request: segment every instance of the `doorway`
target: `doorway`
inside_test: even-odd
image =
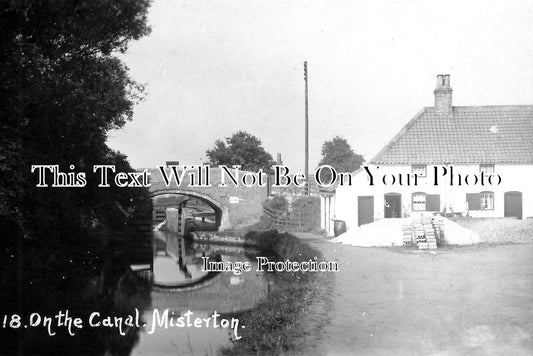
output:
[[[358,226],[370,223],[374,221],[374,196],[358,196]]]
[[[384,218],[398,218],[402,217],[401,204],[401,193],[388,193],[384,195]]]
[[[513,191],[504,193],[504,217],[515,217],[518,219],[522,219],[522,192]]]

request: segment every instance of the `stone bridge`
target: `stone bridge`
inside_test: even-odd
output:
[[[221,181],[221,171],[218,167],[209,169],[210,187],[206,187],[205,181],[206,175],[205,170],[201,172],[200,178],[197,170],[188,170],[179,185],[174,178],[167,187],[163,176],[159,169],[149,169],[151,186],[149,189],[152,197],[168,194],[175,194],[198,198],[214,209],[216,217],[217,226],[219,227],[219,231],[239,229],[258,221],[262,213],[262,204],[268,195],[268,190],[267,186],[263,187],[256,185],[249,187],[244,186],[240,181],[236,187],[226,175],[225,178],[227,186],[221,187],[219,185]],[[169,175],[171,171],[171,168],[165,168]],[[244,170],[239,173],[242,174],[246,173]]]

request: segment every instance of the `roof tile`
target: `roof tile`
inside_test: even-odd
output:
[[[420,164],[471,163],[478,164],[489,163],[493,164],[498,163],[533,164],[533,106],[476,106],[474,107],[453,107],[453,116],[443,116],[436,114],[433,107],[424,108],[393,138],[390,143],[369,162],[375,164]]]

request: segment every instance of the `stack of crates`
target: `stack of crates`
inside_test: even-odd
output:
[[[414,230],[412,225],[410,224],[406,224],[408,225],[403,225],[403,242],[404,246],[411,245],[414,243]]]
[[[428,247],[425,234],[424,227],[423,222],[422,224],[422,219],[414,219],[412,223],[415,238],[417,245],[419,249],[427,249]]]
[[[439,245],[443,243],[444,241],[444,233],[443,220],[434,218],[432,221],[433,228],[435,232],[437,240],[437,242]]]
[[[412,220],[411,224],[403,225],[403,240],[404,246],[415,244],[420,250],[431,249],[437,249],[438,244],[442,243],[444,234],[443,226],[443,222],[441,219],[437,219],[433,217],[424,217]]]
[[[431,217],[427,217],[422,219],[422,222],[424,230],[425,237],[427,245],[427,249],[436,249],[437,247],[437,241],[435,231],[433,227],[432,219]]]

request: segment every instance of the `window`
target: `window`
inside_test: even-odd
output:
[[[426,165],[413,165],[412,168],[412,173],[422,177],[426,177]]]
[[[483,175],[489,176],[493,174],[494,172],[494,164],[481,164],[480,167],[480,172],[482,172],[485,174]]]
[[[426,194],[424,193],[413,193],[412,198],[412,210],[415,211],[425,211],[426,209]]]
[[[494,208],[494,196],[493,192],[484,192],[480,193],[480,209],[483,210],[493,210]]]
[[[472,193],[466,194],[466,198],[468,205],[468,210],[472,211],[475,210],[494,210],[494,192],[482,192],[480,193]]]

